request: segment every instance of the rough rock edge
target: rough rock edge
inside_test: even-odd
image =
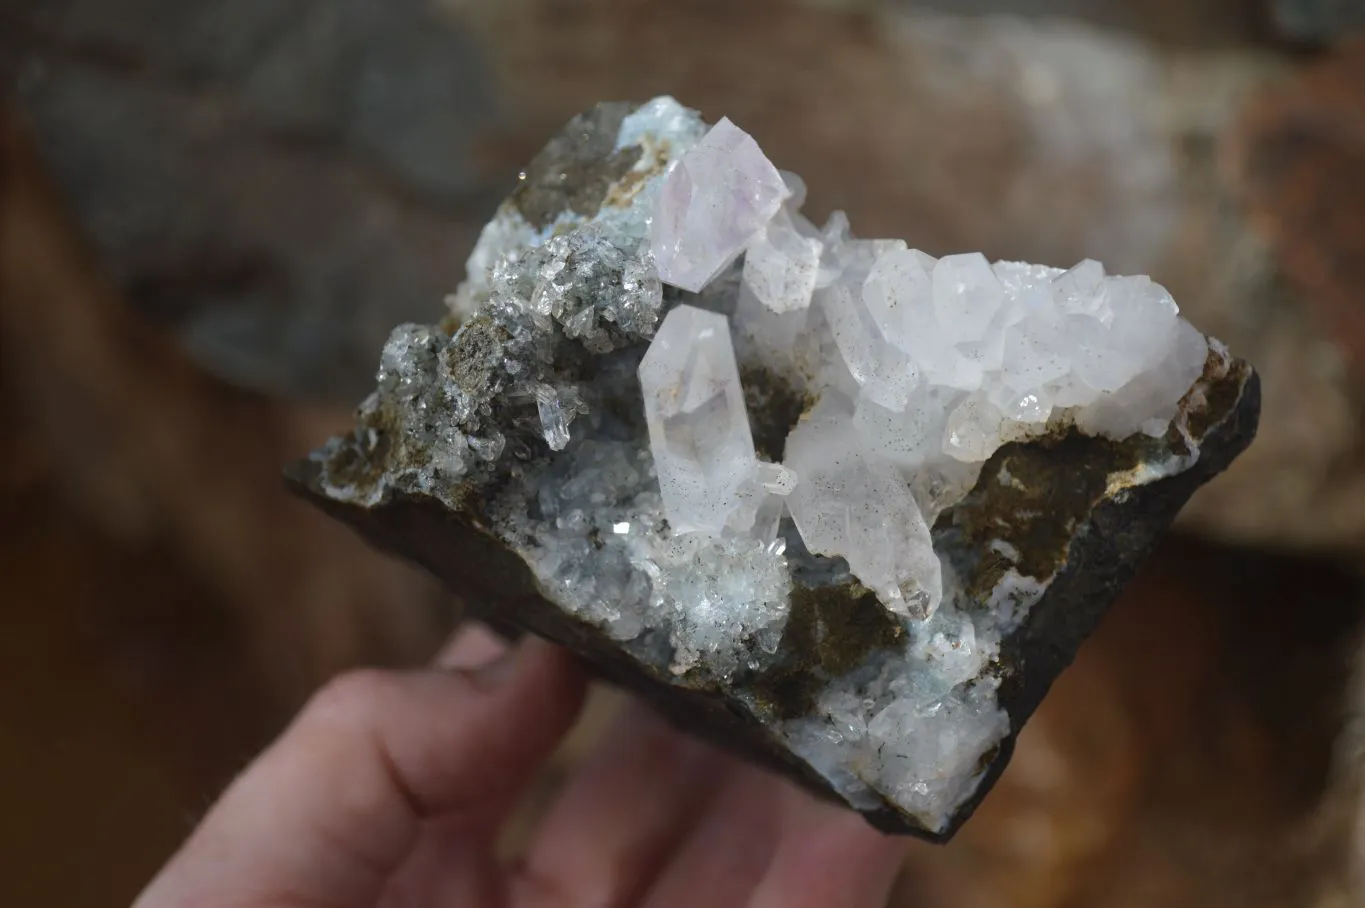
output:
[[[961,805],[943,832],[928,831],[889,802],[863,815],[878,829],[946,843],[974,810],[1005,768],[1019,730],[1193,491],[1221,471],[1253,440],[1260,404],[1259,379],[1249,365],[1211,354],[1206,374],[1187,396],[1176,423],[1185,425],[1198,449],[1198,460],[1175,475],[1114,481],[1125,466],[1155,463],[1181,454],[1183,438],[1175,428],[1159,442],[1141,436],[1119,444],[1069,433],[1057,439],[1005,446],[990,459],[969,498],[941,517],[935,539],[954,566],[978,570],[984,542],[961,517],[991,501],[1002,468],[1024,449],[1036,452],[1067,443],[1095,452],[1095,460],[1065,458],[1038,476],[1033,489],[1045,501],[1054,489],[1075,487],[1077,468],[1088,472],[1085,487],[1098,491],[1050,558],[1056,569],[1020,628],[1005,637],[1002,645],[999,702],[1010,716],[1010,733],[991,756],[974,794]],[[422,565],[468,600],[471,611],[508,636],[527,630],[565,646],[582,656],[602,678],[642,695],[680,727],[747,758],[788,775],[816,793],[839,800],[822,777],[794,755],[743,706],[716,689],[696,689],[629,655],[596,628],[567,614],[541,596],[531,570],[481,522],[475,506],[454,511],[433,498],[398,492],[371,508],[329,499],[320,481],[323,465],[307,458],[288,468],[287,481],[299,494],[357,530],[373,545]]]

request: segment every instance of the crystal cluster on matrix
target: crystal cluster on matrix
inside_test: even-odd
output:
[[[749,435],[731,343],[720,317],[684,305],[670,312],[641,369],[651,440],[668,518],[682,528],[774,534],[774,520],[753,521],[754,512],[790,513],[811,553],[845,558],[855,576],[896,613],[921,620],[933,614],[943,599],[943,581],[928,529],[939,513],[970,489],[982,464],[1005,443],[1043,434],[1059,423],[1120,440],[1139,431],[1160,437],[1206,362],[1204,337],[1181,318],[1169,293],[1146,277],[1111,277],[1092,259],[1066,270],[1013,262],[990,263],[978,252],[934,258],[898,240],[855,240],[840,213],[819,229],[800,213],[800,179],[782,176],[753,139],[723,119],[666,176],[650,229],[651,246],[664,284],[699,292],[744,255],[732,329],[772,356],[766,364],[816,405],[786,439],[784,465],[759,464]]]
[[[908,645],[829,683],[811,716],[786,723],[788,743],[854,803],[878,790],[934,829],[976,788],[980,758],[1009,731],[990,670],[1004,635],[1042,588],[1005,582],[991,611],[970,615],[953,603],[930,530],[938,516],[970,492],[985,461],[1003,445],[1068,426],[1119,440],[1135,433],[1163,436],[1209,355],[1205,338],[1181,318],[1169,293],[1145,277],[1109,277],[1095,260],[1065,270],[1014,262],[989,262],[977,252],[934,258],[900,240],[856,239],[841,212],[818,227],[801,214],[805,188],[797,176],[778,172],[754,140],[723,120],[666,175],[650,225],[649,242],[663,284],[696,293],[668,313],[639,370],[665,519],[679,532],[773,539],[788,514],[809,553],[842,559],[855,577],[904,623]],[[753,445],[735,351],[737,342],[750,373],[783,383],[811,405],[785,438],[782,464],[763,463]]]
[[[385,428],[396,468],[384,481],[434,495],[494,474],[485,522],[528,565],[546,599],[607,635],[632,657],[686,683],[720,684],[855,807],[891,802],[929,830],[941,830],[979,783],[983,758],[1011,729],[996,699],[999,646],[1050,581],[1007,571],[988,602],[970,601],[935,547],[934,522],[973,488],[984,462],[1004,444],[1065,428],[1111,437],[1164,433],[1207,358],[1206,340],[1180,317],[1170,295],[1146,278],[1110,277],[1092,260],[1067,270],[988,260],[974,253],[934,258],[898,240],[856,239],[840,212],[818,227],[801,213],[806,188],[797,176],[777,170],[753,139],[726,119],[711,128],[671,98],[658,98],[623,115],[611,156],[638,148],[631,170],[590,214],[566,207],[551,223],[536,223],[506,204],[481,236],[453,305],[463,324],[455,334],[403,325],[384,349],[377,393],[361,408]],[[778,660],[800,586],[872,590],[895,636],[834,673],[808,668],[818,693],[804,714],[784,715],[746,685]],[[748,410],[779,393],[805,412],[777,426],[775,412]],[[358,486],[333,493],[372,502],[385,490]]]

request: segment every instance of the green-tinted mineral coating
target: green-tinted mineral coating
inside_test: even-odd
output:
[[[538,229],[549,227],[563,212],[572,212],[587,219],[596,214],[611,190],[636,164],[643,152],[637,145],[614,151],[615,140],[623,120],[636,106],[629,103],[606,103],[574,118],[527,166],[524,177],[508,200],[529,224]]]

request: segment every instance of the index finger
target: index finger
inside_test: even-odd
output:
[[[286,733],[233,784],[184,847],[138,901],[135,908],[264,904],[274,900],[353,907],[372,904],[411,848],[423,818],[476,809],[520,786],[572,723],[583,698],[584,680],[581,670],[567,653],[541,641],[529,640],[510,658],[478,671],[354,672],[329,683],[310,703]]]

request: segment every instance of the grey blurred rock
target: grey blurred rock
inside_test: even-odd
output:
[[[216,372],[242,384],[279,393],[349,397],[369,382],[375,353],[394,320],[428,317],[456,284],[474,230],[492,208],[476,158],[476,140],[494,122],[495,108],[476,44],[454,23],[418,0],[378,4],[349,0],[211,0],[206,2],[61,0],[9,10],[19,24],[0,39],[13,69],[15,92],[58,183],[116,279],[136,307],[174,327],[192,352]]]
[[[1357,0],[1269,0],[1269,8],[1275,25],[1281,33],[1292,40],[1314,43],[1330,43],[1365,31],[1365,4]]]
[[[1164,45],[1187,47],[1233,47],[1264,42],[1264,36],[1255,6],[1255,0],[1049,0],[797,0],[800,4],[811,8],[871,12],[880,8],[966,17],[1006,17],[1035,20],[1069,20],[1121,31],[1139,39]]]

